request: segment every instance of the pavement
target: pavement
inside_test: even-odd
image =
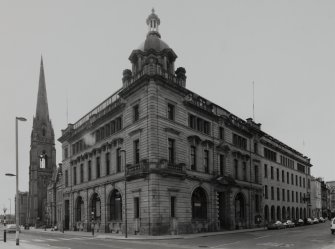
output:
[[[239,230],[225,231],[205,233],[174,235],[148,236],[150,235],[129,235],[126,239],[124,234],[108,233],[95,233],[93,237],[97,239],[130,240],[162,240],[185,239],[206,237],[224,234],[229,234],[242,233],[246,232],[261,231],[265,229],[263,228],[243,229]],[[26,243],[21,241],[19,246],[16,246],[15,240],[8,240],[5,244],[2,240],[0,247],[2,249],[15,249],[19,248],[26,249],[41,249],[45,247],[34,244]],[[24,233],[29,234],[27,233],[46,234],[63,234],[62,232],[58,231],[53,231],[50,229],[39,229],[31,228],[28,230],[20,230]],[[88,237],[92,238],[92,232],[69,231],[65,231],[64,235],[69,236],[73,236]],[[53,247],[53,249],[57,249],[57,247]],[[3,232],[1,228],[1,232]]]
[[[129,233],[126,239],[125,234],[119,233],[120,234],[114,233],[95,233],[94,238],[103,239],[107,239],[130,240],[159,240],[182,239],[186,239],[204,237],[219,235],[226,234],[231,234],[249,232],[267,230],[263,227],[259,228],[246,229],[234,230],[229,230],[216,232],[200,233],[192,234],[170,235],[151,236],[149,235],[130,235]],[[64,234],[66,235],[73,236],[92,237],[92,232],[69,231],[65,231]],[[54,234],[58,233],[59,234],[63,232],[57,231],[53,231],[50,229],[39,229],[31,228],[28,230],[24,230],[29,232],[38,233],[49,233]]]

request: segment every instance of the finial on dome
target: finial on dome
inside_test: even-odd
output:
[[[148,17],[146,21],[146,22],[148,26],[149,33],[155,33],[159,35],[160,37],[159,30],[160,20],[158,16],[155,14],[155,10],[156,9],[152,8],[152,12]]]

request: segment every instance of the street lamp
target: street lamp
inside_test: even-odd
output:
[[[10,216],[9,216],[11,220],[11,198],[8,198],[8,199],[10,202]]]
[[[125,196],[124,194],[125,204],[125,237],[126,239],[128,235],[127,226],[127,178],[126,161],[126,151],[122,149],[122,150],[119,151],[124,153],[124,161],[125,165],[124,170],[125,177],[124,182]]]
[[[18,174],[19,176],[18,163],[18,121],[26,121],[27,119],[23,117],[16,117],[15,120],[15,127],[16,143],[16,200],[15,198],[16,204],[16,208],[15,212],[16,220],[16,244],[18,247],[19,243],[19,194],[18,187],[19,179]],[[14,174],[9,174],[9,173],[5,175],[8,176],[15,176]]]

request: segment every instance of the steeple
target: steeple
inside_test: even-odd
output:
[[[39,82],[38,93],[36,111],[36,119],[38,120],[42,120],[46,122],[50,121],[49,120],[48,104],[47,97],[46,88],[44,71],[43,60],[42,56],[41,55],[40,73]]]

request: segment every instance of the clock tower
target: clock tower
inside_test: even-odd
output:
[[[36,111],[36,115],[33,119],[33,124],[31,136],[30,163],[29,170],[29,190],[28,213],[28,224],[39,226],[45,224],[47,215],[46,202],[47,204],[47,188],[48,184],[51,179],[53,171],[56,169],[56,155],[54,133],[51,121],[49,118],[48,105],[45,80],[44,72],[43,59],[41,58],[39,82]]]

